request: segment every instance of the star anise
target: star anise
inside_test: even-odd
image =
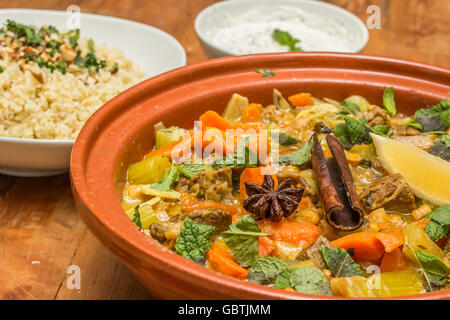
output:
[[[287,217],[295,212],[302,197],[304,190],[303,188],[291,188],[292,182],[290,178],[283,180],[275,191],[273,178],[269,175],[265,175],[263,184],[261,186],[256,184],[245,182],[247,195],[250,197],[244,201],[243,205],[246,210],[256,215],[256,218],[268,218],[278,223],[283,217]]]

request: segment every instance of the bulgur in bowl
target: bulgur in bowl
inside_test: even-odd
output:
[[[11,9],[1,10],[0,33],[0,173],[24,176],[41,176],[57,174],[68,170],[71,149],[80,129],[91,115],[107,101],[141,81],[155,75],[184,65],[186,61],[185,53],[181,45],[172,37],[159,29],[126,20],[88,14],[80,14],[79,25],[71,26],[68,20],[72,18],[68,12],[56,11]],[[129,38],[131,32],[135,37]]]

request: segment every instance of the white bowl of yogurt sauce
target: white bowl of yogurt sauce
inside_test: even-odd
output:
[[[296,39],[301,41],[297,44],[303,51],[312,52],[335,52],[356,53],[362,51],[369,39],[369,33],[364,23],[352,13],[337,6],[319,1],[307,0],[230,0],[214,4],[201,11],[197,16],[195,22],[195,30],[203,48],[209,57],[213,58],[236,55],[276,52],[289,52],[289,47],[281,45],[271,36],[275,29],[287,32]]]

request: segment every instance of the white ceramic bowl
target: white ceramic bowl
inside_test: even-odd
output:
[[[180,43],[169,34],[159,29],[143,24],[122,19],[98,15],[81,13],[80,26],[82,37],[92,38],[96,42],[105,44],[109,47],[121,49],[125,56],[144,68],[144,79],[186,65],[186,54]],[[29,139],[0,137],[0,173],[21,176],[44,176],[56,174],[68,171],[71,151],[74,141],[68,140]],[[68,30],[67,23],[70,14],[63,11],[33,10],[27,9],[1,9],[0,14],[0,23],[2,27],[8,19],[23,23],[38,26],[45,24],[54,26],[61,30]]]
[[[290,6],[297,7],[308,13],[310,13],[337,21],[347,29],[355,40],[351,49],[344,52],[349,53],[356,53],[361,51],[366,45],[369,38],[369,34],[365,25],[358,17],[346,10],[334,5],[320,1],[304,0],[231,0],[216,3],[202,10],[197,16],[195,22],[195,30],[202,46],[207,55],[211,58],[215,58],[233,55],[236,55],[222,46],[212,43],[208,38],[207,32],[214,28],[219,28],[223,26],[225,22],[224,17],[227,14],[232,16],[241,14],[257,6],[262,6],[268,10],[282,6]]]

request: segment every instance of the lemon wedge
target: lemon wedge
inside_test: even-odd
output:
[[[418,148],[392,139],[388,139],[375,134],[371,134],[373,140],[375,145],[378,157],[383,167],[391,174],[399,173],[405,178],[415,195],[432,203],[439,206],[443,205],[450,204],[450,163],[442,159],[432,155]]]

